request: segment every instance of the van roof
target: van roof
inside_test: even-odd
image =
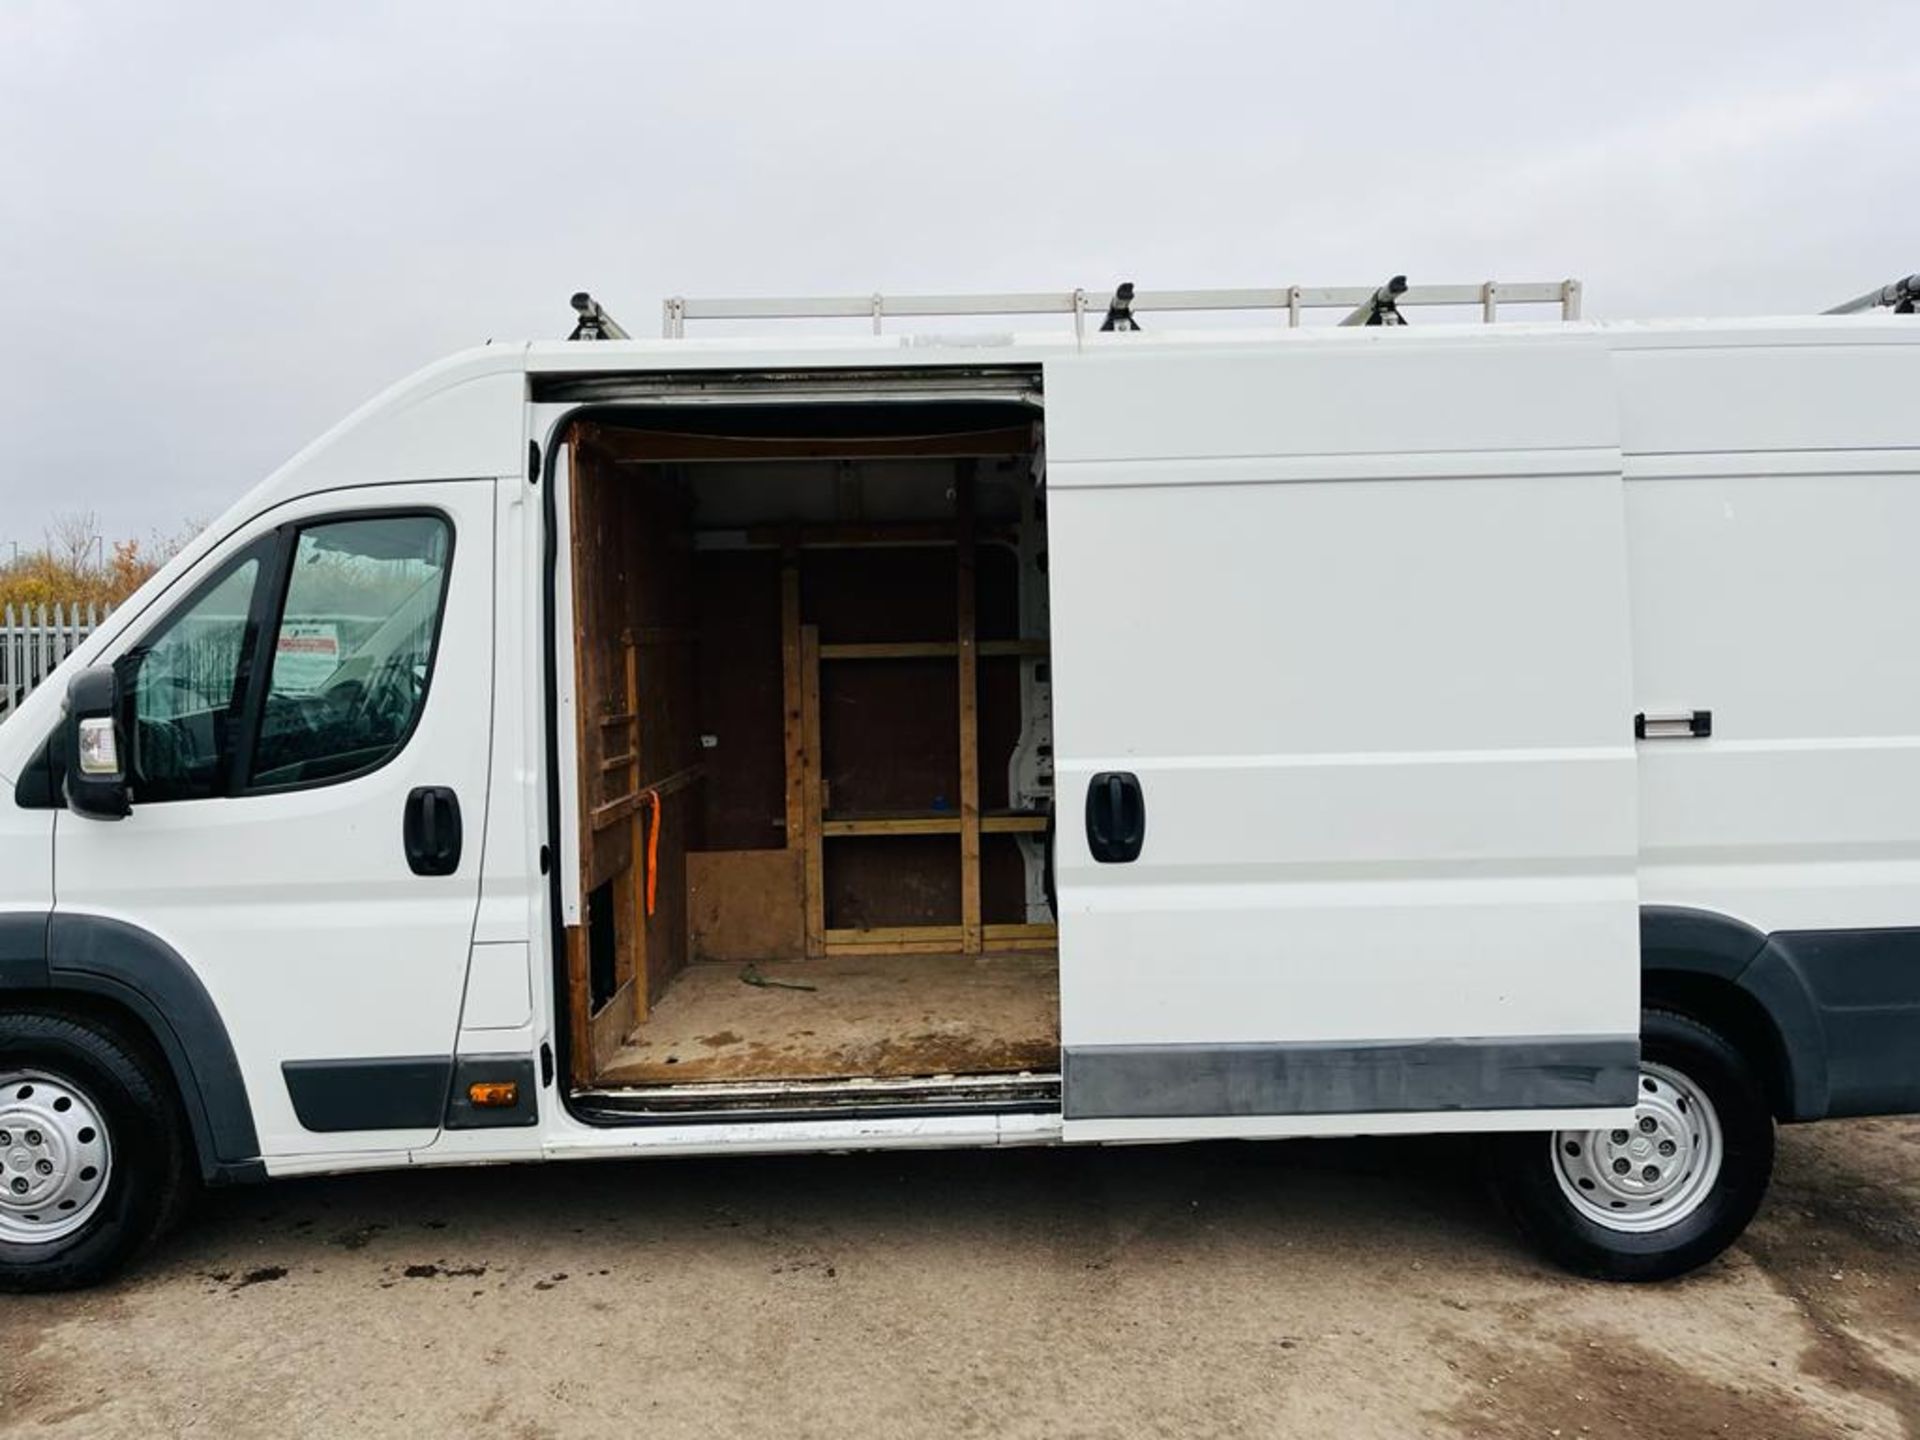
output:
[[[1075,336],[1062,331],[945,336],[791,335],[715,338],[495,343],[450,355],[380,393],[288,461],[243,502],[256,513],[262,504],[324,489],[440,477],[516,474],[527,464],[527,435],[523,406],[542,377],[605,378],[659,373],[750,372],[762,377],[830,370],[897,370],[1036,366],[1076,354],[1153,355],[1300,346],[1441,348],[1525,345],[1601,345],[1610,350],[1741,348],[1920,343],[1920,326],[1905,318],[1876,313],[1847,316],[1607,322],[1563,321],[1364,328],[1320,326],[1173,330]]]
[[[529,341],[524,347],[526,369],[533,374],[609,374],[665,369],[751,368],[757,370],[842,366],[931,367],[1038,362],[1074,353],[1168,351],[1263,345],[1499,345],[1523,341],[1580,339],[1614,348],[1635,348],[1901,342],[1920,340],[1920,328],[1908,317],[1873,314],[1601,321],[1539,321],[1419,324],[1375,328],[1322,325],[1155,329],[1119,334],[1090,334],[1079,340],[1067,330],[829,335],[773,331],[740,336],[662,339]]]

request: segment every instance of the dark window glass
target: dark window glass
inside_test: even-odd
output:
[[[451,531],[445,519],[429,516],[393,516],[346,520],[309,526],[298,534],[273,651],[250,784],[255,789],[311,784],[363,773],[384,763],[406,743],[426,699],[451,548]]]
[[[130,779],[134,801],[148,803],[207,797],[225,792],[239,733],[256,633],[250,614],[263,566],[264,549],[259,547],[236,560],[122,661],[123,685],[130,694],[133,740]]]

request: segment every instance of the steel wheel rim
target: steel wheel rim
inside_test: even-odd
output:
[[[1714,1189],[1724,1160],[1725,1144],[1716,1109],[1699,1086],[1671,1067],[1645,1061],[1640,1065],[1639,1098],[1633,1120],[1625,1126],[1598,1130],[1555,1132],[1551,1137],[1554,1172],[1563,1193],[1580,1216],[1614,1232],[1642,1234],[1669,1228],[1697,1211]]]
[[[112,1168],[111,1142],[101,1108],[81,1086],[49,1073],[23,1070],[0,1073],[0,1239],[15,1244],[51,1244],[76,1232],[90,1220],[107,1193]]]

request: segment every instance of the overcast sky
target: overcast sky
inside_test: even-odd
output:
[[[1583,278],[1590,317],[1814,311],[1920,267],[1920,194],[1911,177],[1920,92],[1911,57],[1912,3],[1206,3],[767,3],[125,4],[0,0],[0,527],[0,542],[37,543],[54,513],[91,506],[111,535],[141,535],[209,517],[360,400],[435,356],[480,340],[563,335],[570,292],[587,286],[637,333],[655,333],[662,295],[1017,289],[1375,283],[1398,271],[1422,282]]]

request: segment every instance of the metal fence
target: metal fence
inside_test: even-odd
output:
[[[111,607],[54,605],[19,609],[9,606],[0,612],[0,720],[4,720],[111,612]]]

